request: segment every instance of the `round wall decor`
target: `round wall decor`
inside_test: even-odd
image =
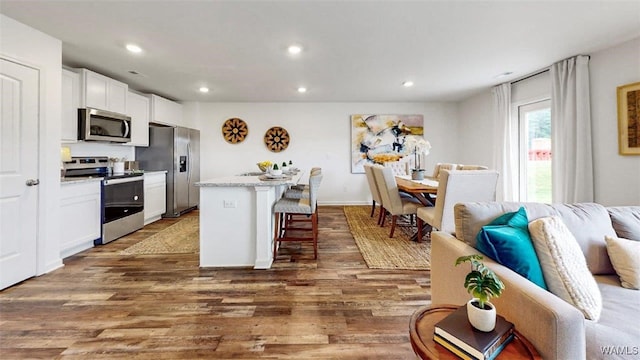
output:
[[[287,130],[281,127],[273,127],[268,129],[264,137],[264,141],[268,149],[273,152],[279,152],[284,150],[288,147],[290,140]]]
[[[230,118],[223,123],[222,129],[222,133],[225,140],[230,143],[234,144],[242,142],[248,134],[248,127],[246,123],[242,120],[238,118]]]

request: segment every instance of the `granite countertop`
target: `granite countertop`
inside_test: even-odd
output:
[[[73,184],[87,182],[98,181],[102,181],[104,177],[63,177],[65,178],[61,178],[61,185]]]
[[[281,179],[260,180],[264,175],[257,176],[253,175],[249,176],[244,176],[240,175],[234,176],[229,176],[211,179],[198,182],[194,185],[201,187],[241,187],[264,186],[273,186],[297,184],[302,175],[303,171],[299,171],[295,174],[285,174],[285,177]]]

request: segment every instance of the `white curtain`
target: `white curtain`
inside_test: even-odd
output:
[[[559,203],[593,202],[594,198],[591,123],[590,110],[589,71],[589,57],[581,55],[558,62],[551,66],[550,73],[552,80],[551,108],[552,128],[552,202]]]
[[[495,147],[494,150],[494,168],[499,172],[500,176],[498,181],[496,197],[496,201],[515,201],[517,198],[518,181],[517,172],[517,158],[518,154],[517,137],[517,133],[514,129],[514,125],[511,119],[511,85],[508,83],[495,86],[492,90],[493,103]]]

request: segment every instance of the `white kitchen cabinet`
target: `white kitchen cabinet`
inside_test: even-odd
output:
[[[127,105],[128,85],[119,81],[110,78],[87,69],[80,69],[81,85],[80,98],[81,107],[89,107],[123,114],[127,114]]]
[[[60,217],[61,221],[60,226],[60,256],[63,258],[70,256],[94,246],[94,240],[101,238],[101,180],[61,182]]]
[[[162,171],[158,172],[148,172],[144,173],[144,224],[146,225],[160,219],[162,214],[164,214],[166,210],[166,172]]]
[[[131,141],[124,145],[143,146],[149,146],[149,130],[148,128],[150,112],[150,97],[133,92],[129,90],[127,100],[127,115],[131,117]]]
[[[153,122],[171,126],[183,126],[183,121],[182,106],[181,104],[167,99],[154,94],[150,95],[151,105],[151,116],[150,121]]]
[[[80,88],[80,75],[76,72],[65,69],[62,69],[61,110],[62,110],[61,123],[61,142],[77,142],[78,116],[78,109],[80,106],[80,96],[79,92]]]

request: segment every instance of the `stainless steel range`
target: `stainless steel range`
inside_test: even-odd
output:
[[[71,161],[64,163],[65,177],[81,178],[86,177],[102,177],[102,235],[100,239],[94,241],[96,245],[107,243],[144,227],[144,184],[142,174],[138,173],[111,174],[108,157],[73,157]]]

